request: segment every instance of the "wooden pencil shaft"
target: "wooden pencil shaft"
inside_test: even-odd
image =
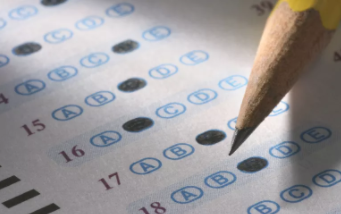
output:
[[[301,12],[295,12],[291,10],[287,2],[282,2],[277,6],[276,10],[272,13],[267,22],[256,56],[239,114],[236,126],[239,129],[255,127],[261,123],[265,117],[269,115],[273,109],[291,88],[303,72],[307,65],[322,51],[329,42],[334,31],[325,29],[321,22],[321,18],[318,12],[313,9]]]

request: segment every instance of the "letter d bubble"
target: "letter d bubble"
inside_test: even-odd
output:
[[[335,185],[341,181],[341,172],[337,170],[331,169],[330,169],[319,173],[313,177],[313,183],[321,187],[330,187]]]

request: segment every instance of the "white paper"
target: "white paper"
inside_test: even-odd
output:
[[[204,0],[160,1],[152,0],[110,1],[70,0],[55,6],[45,6],[39,1],[0,0],[0,21],[0,203],[0,213],[9,214],[31,213],[49,205],[49,211],[35,213],[109,214],[234,213],[267,214],[280,213],[341,213],[340,197],[341,173],[339,131],[341,127],[339,116],[341,107],[340,96],[341,63],[337,59],[341,49],[340,31],[336,31],[333,41],[302,77],[290,92],[243,146],[232,156],[228,156],[233,129],[261,35],[272,1],[246,0],[242,1]],[[259,171],[249,174],[236,168],[239,163],[251,157],[266,159],[268,166]],[[225,133],[226,137],[214,145],[200,145],[195,138],[209,129]],[[122,127],[128,121],[140,117],[148,118],[154,123],[140,132],[129,132]],[[41,45],[40,51],[24,56],[16,55],[14,48],[29,41]],[[133,92],[123,92],[118,85],[132,77],[145,82],[145,86]],[[127,40],[133,40],[139,44],[138,48],[128,53],[120,54],[112,51],[113,46]],[[13,198],[33,189],[40,194],[17,204]]]

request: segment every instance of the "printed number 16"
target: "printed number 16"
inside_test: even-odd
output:
[[[42,123],[41,123],[39,119],[37,119],[33,121],[32,122],[33,127],[37,127],[36,130],[37,131],[39,132],[44,130],[47,127]],[[21,127],[24,128],[28,135],[29,136],[35,134],[35,132],[31,131],[29,127],[26,124]]]

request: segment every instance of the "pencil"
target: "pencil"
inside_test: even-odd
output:
[[[321,53],[324,48],[328,45],[341,18],[341,0],[280,0],[275,7],[268,19],[258,48],[246,90],[238,116],[234,134],[232,140],[232,146],[229,155],[233,154],[271,112],[292,87],[310,62]]]

